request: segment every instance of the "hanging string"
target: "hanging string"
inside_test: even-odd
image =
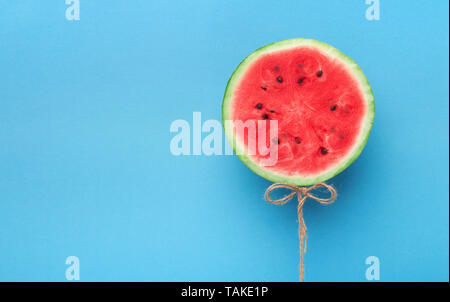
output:
[[[285,183],[276,183],[267,188],[265,195],[265,201],[278,205],[283,205],[290,201],[297,194],[298,204],[297,210],[299,227],[298,231],[299,235],[300,259],[300,274],[299,278],[300,282],[304,282],[304,254],[306,253],[307,243],[307,237],[306,230],[307,230],[303,216],[303,206],[306,200],[310,198],[324,205],[332,204],[337,199],[337,192],[333,187],[324,183],[320,183],[309,187],[305,187],[297,186]],[[279,188],[291,190],[291,193],[279,199],[273,199],[270,197],[270,193]],[[318,197],[310,192],[321,187],[326,188],[330,194],[330,198],[322,198]]]

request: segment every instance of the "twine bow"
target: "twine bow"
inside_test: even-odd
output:
[[[283,205],[290,201],[296,193],[298,200],[298,207],[297,209],[299,226],[298,234],[299,232],[300,256],[300,277],[299,275],[300,282],[303,282],[304,276],[304,255],[306,252],[307,243],[306,226],[303,217],[303,206],[307,198],[310,198],[324,205],[332,204],[337,199],[337,192],[333,187],[324,183],[320,183],[309,187],[302,187],[284,183],[276,183],[267,188],[265,195],[265,201],[278,205]],[[271,192],[280,188],[284,188],[293,191],[280,199],[273,200],[270,196]],[[310,192],[321,187],[326,188],[330,193],[330,198],[320,198]]]

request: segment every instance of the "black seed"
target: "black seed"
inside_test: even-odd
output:
[[[271,113],[275,113],[275,111],[274,110],[270,110]]]
[[[276,137],[273,141],[274,143],[279,144],[280,144],[280,140],[277,138]]]
[[[263,119],[267,119],[270,117],[266,114],[263,114],[262,117]]]
[[[257,109],[261,109],[262,108],[262,104],[260,103],[259,102],[256,106]]]
[[[304,77],[298,79],[298,84],[301,85],[303,83],[304,79]]]
[[[276,80],[280,83],[284,82],[283,81],[283,78],[281,77],[277,77]]]
[[[328,150],[326,148],[322,147],[321,148],[321,154],[323,154],[324,155],[328,153]]]
[[[330,108],[331,111],[335,111],[337,107],[338,106],[334,105]]]
[[[296,144],[300,144],[301,143],[301,139],[297,137],[295,137],[295,142]]]
[[[321,77],[323,75],[323,71],[321,70],[319,71],[318,71],[316,75],[318,76],[316,77]]]
[[[279,71],[279,67],[277,66],[275,66],[274,69],[275,72],[278,72]]]
[[[263,86],[261,86],[261,89],[265,91],[267,90],[267,87]]]

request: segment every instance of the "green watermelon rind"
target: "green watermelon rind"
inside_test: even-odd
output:
[[[323,42],[311,39],[295,38],[269,44],[258,49],[246,57],[238,66],[234,71],[227,84],[222,105],[222,122],[225,127],[225,121],[230,119],[230,105],[235,87],[251,63],[261,55],[275,51],[301,46],[313,47],[336,59],[341,61],[358,82],[365,101],[367,106],[367,111],[362,122],[362,130],[357,138],[353,148],[344,158],[331,168],[325,171],[315,175],[297,175],[289,176],[262,168],[253,161],[249,155],[245,154],[243,147],[236,142],[236,138],[232,131],[225,132],[228,142],[232,147],[234,152],[248,168],[260,176],[270,181],[278,183],[287,183],[300,186],[312,185],[323,182],[335,176],[347,168],[352,162],[358,158],[366,144],[374,121],[375,109],[374,96],[370,85],[361,68],[349,57],[334,47]]]

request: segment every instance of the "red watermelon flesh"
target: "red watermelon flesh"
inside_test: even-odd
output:
[[[359,68],[352,60],[330,46],[313,40],[295,39],[299,43],[292,43],[287,47],[276,47],[271,51],[263,51],[252,58],[239,73],[230,93],[225,95],[224,108],[224,116],[233,121],[262,120],[278,120],[278,134],[274,142],[278,144],[278,159],[275,165],[263,167],[258,163],[268,155],[261,155],[256,148],[256,155],[245,155],[241,158],[253,170],[262,176],[274,181],[283,181],[301,185],[317,183],[333,176],[350,164],[359,154],[364,146],[373,121],[373,96],[367,81]],[[248,142],[248,132],[244,132],[243,136],[234,139],[245,148]]]

